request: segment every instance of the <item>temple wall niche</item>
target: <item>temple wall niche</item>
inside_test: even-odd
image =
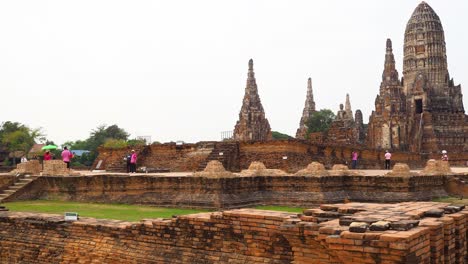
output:
[[[383,124],[382,129],[382,148],[390,148],[391,144],[390,137],[390,133],[388,124]]]

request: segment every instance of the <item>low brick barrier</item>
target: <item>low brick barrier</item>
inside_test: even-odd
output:
[[[42,166],[38,160],[31,160],[26,162],[17,164],[17,167],[15,171],[14,169],[14,173],[26,174],[30,174],[37,175],[41,172],[42,168]]]
[[[64,222],[62,216],[26,213],[0,212],[0,262],[17,263],[296,263],[396,263],[466,263],[467,247],[467,228],[468,210],[442,203],[426,202],[413,202],[397,204],[369,204],[357,203],[322,205],[320,209],[310,209],[299,215],[286,213],[248,209],[196,214],[169,219],[148,219],[137,222],[126,222],[85,218],[75,222]]]
[[[328,176],[320,176],[316,177],[295,175],[279,176],[242,176],[217,178],[213,177],[180,176],[122,175],[96,175],[92,176],[44,176],[40,177],[30,184],[8,197],[8,201],[17,200],[43,199],[82,201],[113,203],[146,204],[161,206],[172,206],[210,208],[236,208],[264,204],[277,205],[309,206],[322,203],[341,202],[345,200],[377,202],[396,202],[420,200],[428,200],[438,197],[447,196],[445,189],[446,176],[423,176],[419,175],[407,176],[362,176],[358,175]]]

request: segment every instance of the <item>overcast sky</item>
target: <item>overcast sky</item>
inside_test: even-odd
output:
[[[378,93],[383,69],[386,38],[392,38],[397,67],[401,78],[403,40],[406,23],[420,1],[413,0],[299,1],[248,0],[242,1],[198,0],[176,1],[63,1],[18,1],[0,1],[0,78],[1,100],[0,121],[17,121],[34,128],[43,127],[47,137],[57,143],[87,138],[91,130],[102,124],[116,124],[131,133],[131,137],[151,135],[153,142],[219,140],[221,131],[233,130],[240,110],[247,76],[248,60],[253,59],[260,97],[272,130],[295,135],[304,105],[308,77],[312,77],[314,97],[318,109],[327,108],[336,112],[340,103],[344,103],[346,93],[350,94],[352,110],[362,109],[365,124],[374,106],[375,97]],[[468,22],[468,0],[434,0],[428,2],[441,18],[445,32],[449,70],[457,85],[461,82],[467,106],[468,64],[468,35],[466,29]]]

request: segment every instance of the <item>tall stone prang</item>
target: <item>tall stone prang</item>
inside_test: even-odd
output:
[[[368,145],[377,148],[389,148],[424,153],[437,153],[444,149],[453,153],[467,151],[466,138],[468,128],[462,100],[461,85],[456,85],[448,73],[445,39],[442,24],[439,17],[427,3],[421,2],[414,11],[406,26],[404,44],[403,77],[399,82],[391,49],[391,42],[387,40],[387,49],[384,72],[379,94],[376,99],[376,108],[370,117],[368,135]]]
[[[312,88],[312,81],[310,77],[308,80],[307,88],[307,92],[305,104],[300,122],[299,127],[297,130],[296,134],[296,138],[301,139],[305,139],[307,134],[308,128],[307,123],[312,114],[316,111]]]
[[[402,86],[398,76],[398,72],[395,67],[395,61],[393,52],[391,39],[387,39],[386,44],[386,50],[384,66],[380,87],[380,91],[375,100],[375,109],[372,113],[369,121],[367,137],[367,145],[372,148],[385,149],[406,149],[408,143],[407,132],[406,101]]]
[[[248,76],[243,100],[243,104],[239,114],[239,119],[235,125],[234,134],[234,139],[240,141],[263,141],[272,139],[271,129],[268,121],[265,116],[264,110],[260,100],[253,68],[253,60],[249,59],[249,65]]]
[[[413,13],[406,27],[405,34],[403,73],[404,78],[403,87],[406,97],[406,104],[408,117],[409,137],[414,143],[410,145],[410,150],[426,153],[436,152],[445,149],[455,152],[461,152],[464,148],[467,129],[460,85],[455,86],[448,72],[445,39],[442,24],[438,16],[427,3],[421,2]]]

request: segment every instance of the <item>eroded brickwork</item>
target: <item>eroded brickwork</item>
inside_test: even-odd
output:
[[[214,148],[216,142],[200,142],[195,144],[186,144],[178,145],[174,143],[156,144],[134,148],[138,156],[137,167],[146,167],[146,168],[153,171],[196,171],[202,163],[204,163]],[[126,172],[126,160],[124,160],[127,154],[131,152],[132,148],[114,149],[107,149],[102,147],[98,149],[99,155],[96,159],[92,167],[95,169],[120,172]],[[101,162],[99,169],[97,166],[99,162]]]
[[[335,120],[331,123],[330,128],[324,133],[324,137],[321,139],[326,145],[355,146],[363,143],[365,135],[363,124],[362,113],[359,109],[356,112],[356,120],[353,116],[353,112],[351,108],[351,104],[349,94],[347,94],[345,104],[346,105],[340,104],[340,110],[337,112]],[[313,140],[316,138],[312,137],[311,139]],[[319,143],[319,142],[312,141],[312,142]]]
[[[437,153],[444,149],[452,153],[460,153],[466,150],[467,118],[464,112],[461,89],[461,85],[455,85],[448,71],[445,40],[442,24],[438,16],[427,3],[422,2],[415,10],[407,24],[405,34],[403,69],[403,78],[399,81],[392,50],[391,41],[387,40],[385,63],[380,92],[375,101],[375,109],[370,118],[367,142],[371,148],[389,148],[399,150],[408,150],[413,152],[432,153]]]
[[[15,175],[11,175],[5,174],[4,175],[0,175],[0,191],[2,191],[4,190],[14,183],[15,181],[16,176]]]
[[[236,124],[234,130],[234,139],[240,141],[263,141],[272,139],[271,129],[268,121],[265,116],[265,113],[259,96],[253,68],[253,60],[249,59],[249,66],[248,77],[242,107],[239,114],[239,119]]]
[[[301,139],[306,139],[307,134],[308,132],[308,128],[307,123],[314,112],[316,111],[315,106],[315,102],[313,96],[312,86],[312,82],[311,78],[308,79],[307,92],[305,104],[300,122],[296,134],[296,138]]]
[[[467,224],[468,210],[447,204],[427,202],[423,203],[381,204],[365,204],[355,203],[332,205],[322,205],[320,209],[310,209],[299,215],[295,214],[247,209],[182,216],[170,219],[147,219],[137,223],[119,221],[84,219],[74,222],[65,222],[58,216],[24,213],[0,212],[0,261],[14,263],[210,263],[375,263],[466,263],[467,245]]]
[[[15,173],[26,174],[30,174],[37,175],[41,172],[42,168],[42,166],[39,162],[38,160],[30,160],[30,161],[17,164],[17,168],[11,173],[17,174]]]
[[[61,160],[45,160],[43,164],[43,175],[68,175],[70,174],[70,170],[67,167],[66,163]]]
[[[306,170],[294,175],[286,175],[280,171],[268,169],[262,170],[273,174],[271,175],[232,174],[221,170],[222,177],[215,172],[209,171],[192,176],[125,175],[59,176],[42,176],[8,197],[8,201],[21,200],[46,199],[114,203],[145,204],[164,206],[174,206],[212,208],[235,208],[265,204],[275,204],[299,206],[309,206],[321,203],[336,202],[341,202],[347,199],[354,201],[395,202],[418,200],[428,200],[438,197],[448,196],[446,189],[447,176],[406,175],[365,176],[350,170],[331,170],[326,174],[311,174]],[[223,169],[216,166],[215,171]],[[263,173],[261,168],[258,173]]]

